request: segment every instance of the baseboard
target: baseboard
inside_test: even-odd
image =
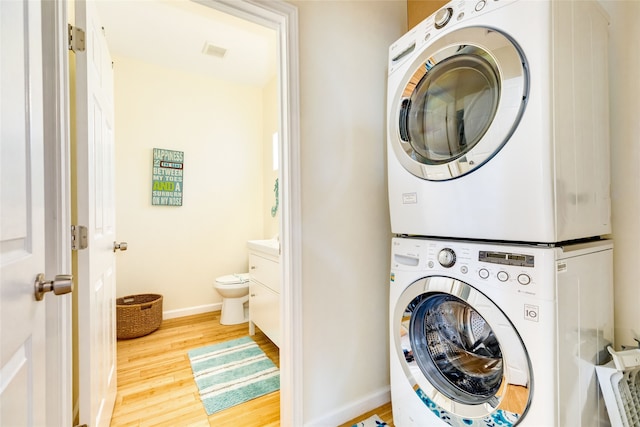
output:
[[[192,315],[216,311],[220,311],[222,307],[222,303],[216,303],[214,304],[210,304],[180,309],[165,311],[163,311],[163,319],[169,319],[182,317]]]
[[[341,425],[346,422],[387,403],[391,400],[390,387],[386,386],[373,393],[368,395],[361,399],[350,403],[341,407],[330,413],[320,418],[306,422],[304,427],[324,427]]]

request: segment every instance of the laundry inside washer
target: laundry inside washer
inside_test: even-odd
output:
[[[480,404],[494,398],[501,386],[504,374],[503,369],[502,353],[497,339],[491,328],[481,315],[464,301],[454,296],[445,294],[436,294],[429,297],[419,296],[420,301],[411,315],[409,334],[412,351],[417,353],[416,361],[422,371],[442,393],[470,404]]]

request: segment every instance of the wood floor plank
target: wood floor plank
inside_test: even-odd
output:
[[[158,330],[144,337],[118,341],[118,393],[111,423],[111,427],[132,426],[205,426],[212,425],[247,426],[279,425],[279,391],[228,409],[208,417],[199,396],[197,387],[193,378],[187,352],[192,349],[214,344],[248,335],[248,324],[225,326],[219,324],[219,311],[174,319],[164,320]],[[279,350],[261,331],[257,330],[254,339],[272,361],[279,365]]]
[[[370,417],[374,415],[378,415],[389,427],[394,427],[392,413],[392,409],[391,402],[386,404],[372,410],[356,418],[338,426],[339,427],[350,427],[357,423],[365,420]]]
[[[220,311],[164,320],[160,328],[149,335],[139,338],[117,341],[117,363],[118,387],[116,401],[110,427],[152,426],[161,427],[190,426],[245,427],[280,427],[280,393],[277,391],[211,415],[207,416],[196,386],[187,354],[189,350],[238,338],[248,335],[248,324],[225,326],[219,323]],[[256,335],[252,337],[272,361],[279,367],[279,349],[256,327]],[[376,414],[393,427],[390,403],[340,426],[347,427]]]

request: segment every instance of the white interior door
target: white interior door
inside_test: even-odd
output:
[[[0,165],[0,338],[0,426],[23,426],[46,425],[45,366],[46,357],[45,336],[45,302],[34,299],[34,283],[38,273],[45,273],[44,209],[43,115],[41,27],[40,1],[0,1],[0,83],[1,97],[0,118],[1,140]]]
[[[76,51],[76,92],[77,168],[76,175],[77,197],[77,222],[88,229],[88,248],[78,251],[78,290],[79,412],[80,423],[92,427],[109,426],[116,395],[116,350],[115,311],[116,283],[114,247],[115,235],[114,185],[113,80],[112,64],[103,31],[94,5],[91,1],[75,0],[75,26],[85,30],[86,51]]]

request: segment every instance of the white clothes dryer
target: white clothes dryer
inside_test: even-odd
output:
[[[510,245],[471,241],[438,240],[415,237],[392,239],[390,287],[390,367],[393,420],[396,427],[478,426],[567,427],[603,427],[608,425],[607,411],[596,380],[595,365],[603,363],[608,354],[605,348],[613,342],[612,241],[600,240],[560,247],[548,245]]]
[[[550,243],[603,235],[611,232],[610,213],[608,74],[608,17],[596,1],[456,0],[449,3],[390,46],[388,74],[388,165],[389,197],[392,231],[397,234]]]

